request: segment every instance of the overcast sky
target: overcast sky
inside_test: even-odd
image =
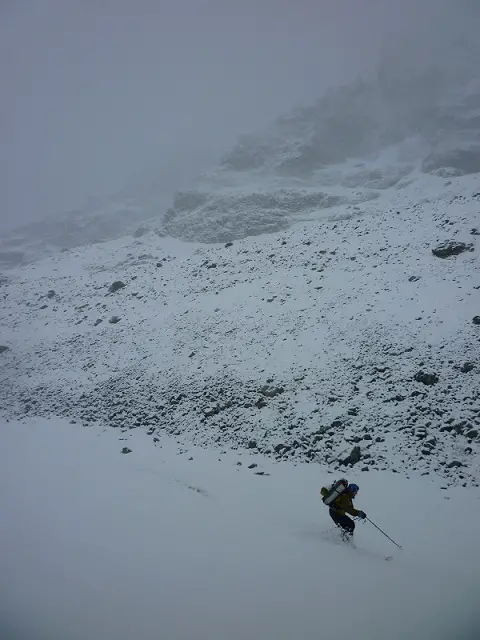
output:
[[[156,167],[165,172],[165,181],[173,188],[217,159],[235,140],[238,134],[255,130],[291,107],[314,100],[330,85],[343,82],[373,68],[382,44],[432,21],[446,0],[0,0],[0,229],[80,206],[91,196],[112,194],[140,172]]]

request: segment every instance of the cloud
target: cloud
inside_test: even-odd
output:
[[[260,128],[284,111],[317,98],[328,86],[352,80],[359,73],[371,73],[386,42],[422,39],[419,34],[438,33],[459,3],[450,0],[339,0],[335,2],[324,0],[244,0],[240,3],[226,0],[44,0],[30,1],[19,11],[9,2],[0,27],[0,79],[2,90],[0,113],[2,144],[0,152],[0,190],[3,194],[0,227],[81,205],[90,195],[110,193],[122,187],[132,174],[151,167],[185,166],[185,170],[166,180],[165,191],[172,190],[229,148],[239,134]]]

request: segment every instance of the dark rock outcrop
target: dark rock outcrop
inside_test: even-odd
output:
[[[439,380],[438,374],[432,373],[427,373],[423,371],[418,371],[414,377],[415,381],[420,382],[428,386],[436,384]]]
[[[361,451],[360,446],[355,446],[347,457],[341,461],[341,464],[346,465],[352,465],[352,466],[360,461],[361,457]]]
[[[109,293],[113,293],[125,287],[126,286],[125,283],[119,280],[117,280],[112,283],[108,289]]]
[[[437,257],[441,258],[445,258],[458,255],[468,250],[472,250],[472,245],[468,245],[464,242],[452,241],[447,241],[443,243],[432,249],[432,253]]]

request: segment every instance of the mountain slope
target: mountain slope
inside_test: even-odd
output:
[[[480,370],[479,297],[479,270],[476,232],[480,197],[475,177],[454,178],[438,191],[438,178],[425,176],[421,182],[357,208],[341,208],[328,220],[299,224],[286,232],[242,241],[224,247],[182,243],[147,235],[134,241],[127,239],[68,253],[10,273],[2,283],[2,340],[9,349],[0,354],[0,401],[4,416],[61,415],[88,425],[98,420],[126,431],[142,427],[154,438],[165,431],[195,443],[249,448],[278,458],[324,462],[332,469],[389,469],[405,473],[415,469],[441,477],[445,483],[477,484],[479,480],[480,415],[478,374]],[[431,251],[447,240],[459,243],[448,258],[438,257]],[[123,282],[115,292],[108,290],[115,281]]]
[[[0,268],[19,266],[62,250],[115,239],[131,234],[138,237],[149,231],[190,241],[223,242],[287,229],[297,222],[319,217],[321,212],[328,216],[339,207],[354,206],[382,197],[388,191],[394,199],[397,192],[414,183],[421,189],[425,172],[440,179],[480,173],[480,84],[477,65],[472,64],[473,71],[461,65],[452,70],[438,63],[427,71],[415,69],[399,70],[392,62],[381,68],[377,80],[335,89],[312,106],[299,108],[279,118],[268,129],[241,138],[236,146],[223,157],[219,165],[199,178],[189,190],[177,192],[170,209],[162,176],[134,183],[113,197],[92,202],[82,209],[49,218],[6,235],[0,242]]]
[[[362,82],[333,91],[311,107],[299,108],[279,119],[266,131],[244,137],[223,159],[218,167],[199,179],[190,191],[178,193],[164,220],[166,233],[183,239],[210,242],[226,241],[288,228],[295,222],[337,205],[353,205],[379,197],[386,189],[400,190],[412,183],[423,184],[422,175],[426,173],[441,178],[480,173],[480,82],[477,77],[451,77],[439,69],[397,76],[390,67],[374,82]]]
[[[94,427],[82,430],[59,421],[31,421],[1,425],[0,472],[0,507],[2,514],[1,624],[4,637],[58,640],[108,640],[174,638],[189,640],[262,638],[343,640],[351,636],[373,640],[416,638],[469,640],[478,636],[478,596],[480,568],[476,533],[479,527],[478,490],[441,490],[429,479],[416,477],[409,482],[385,471],[354,478],[361,484],[357,504],[405,548],[401,552],[368,523],[356,525],[357,550],[335,544],[329,514],[319,499],[319,487],[332,479],[320,466],[279,464],[247,453],[225,454],[178,446],[174,440],[163,436],[155,449],[138,431],[120,443],[116,432]],[[259,477],[246,467],[254,461],[268,476]],[[128,456],[119,454],[125,443],[133,450]],[[463,525],[465,513],[469,513],[469,528]],[[385,553],[395,557],[385,563]]]

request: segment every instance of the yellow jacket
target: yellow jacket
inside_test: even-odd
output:
[[[352,497],[347,490],[337,497],[335,501],[329,506],[342,516],[347,513],[353,516],[357,516],[359,512],[353,505]],[[328,494],[328,489],[322,486],[321,491],[321,495],[324,496]]]

